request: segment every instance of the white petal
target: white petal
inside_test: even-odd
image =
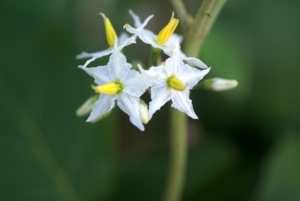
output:
[[[139,69],[142,75],[145,75],[149,78],[145,78],[145,79],[151,87],[166,87],[166,81],[168,77],[165,71],[165,67],[164,65],[160,65],[156,67],[152,67],[148,70],[145,70],[139,67]]]
[[[144,127],[140,118],[139,113],[139,98],[128,95],[125,93],[123,93],[117,96],[118,103],[117,101],[117,103],[121,110],[127,114],[129,115],[131,123],[137,127],[142,131],[144,131]]]
[[[119,46],[124,43],[125,43],[125,42],[129,37],[129,35],[125,32],[123,32],[119,35],[118,40]]]
[[[124,87],[123,91],[132,96],[140,97],[146,90],[157,78],[146,74],[139,74],[137,71],[134,77],[132,73],[132,77],[123,82],[125,89]],[[135,70],[130,70],[133,71]]]
[[[167,74],[165,65],[158,65],[160,66],[152,67],[148,70],[143,71],[142,73],[145,73],[151,76],[158,77],[158,79],[165,80],[168,78],[168,72]]]
[[[141,26],[137,27],[138,29],[142,29],[147,25],[150,20],[154,15],[151,15],[147,17]]]
[[[92,59],[87,60],[83,66],[80,66],[78,67],[85,68],[89,65],[88,64],[95,60],[99,58],[101,58],[112,53],[112,51],[110,48],[109,50],[105,50],[100,52],[95,53],[96,56],[91,58]],[[92,52],[91,54],[93,54]]]
[[[83,52],[75,57],[77,58],[75,59],[82,59],[94,57],[100,58],[109,54],[111,54],[112,51],[111,48],[101,51],[92,53]]]
[[[99,85],[103,85],[105,83],[113,81],[110,77],[109,74],[109,72],[106,66],[98,66],[100,67],[83,68],[82,69],[87,72],[90,76],[94,77],[95,81],[95,83]]]
[[[134,21],[134,25],[137,29],[138,28],[142,26],[142,24],[139,17],[138,17],[130,8],[129,13],[132,17]]]
[[[114,80],[117,79],[121,79],[121,78],[126,76],[129,71],[131,67],[131,64],[127,63],[126,58],[117,48],[113,48],[113,53],[110,57],[107,66],[109,72],[110,78]]]
[[[167,54],[168,56],[172,56],[173,53],[176,47],[176,42],[178,41],[179,44],[178,45],[182,42],[183,38],[183,36],[173,33],[169,40],[166,42],[164,44],[162,49],[166,55]]]
[[[87,118],[87,122],[93,121],[94,119],[103,115],[108,112],[114,107],[115,103],[116,95],[112,95],[100,94],[100,98],[99,99],[95,104],[91,113],[88,119]]]
[[[187,84],[188,88],[191,89],[201,80],[202,80],[205,75],[210,71],[210,68],[203,70],[199,70],[190,66],[186,64],[185,63],[184,68],[181,73],[178,74],[177,77],[179,79],[184,83]]]
[[[171,91],[166,87],[161,87],[157,88],[151,88],[151,97],[152,101],[149,104],[149,113],[151,119],[152,117],[152,115],[158,110],[168,101],[171,99]]]
[[[172,90],[172,100],[173,102],[171,106],[181,111],[182,112],[184,112],[189,116],[194,119],[198,119],[198,118],[193,109],[192,103],[188,96],[189,92],[188,90],[187,90],[183,92]]]
[[[166,46],[170,46],[174,47],[175,45],[175,43],[178,39],[179,44],[182,42],[183,38],[183,36],[175,33],[173,33],[167,42],[166,41],[164,45]]]
[[[127,31],[139,37],[144,43],[152,45],[158,46],[154,41],[156,40],[157,36],[150,31],[136,29],[130,26],[131,25],[126,25],[125,27]]]
[[[175,54],[174,55],[166,60],[165,65],[166,71],[168,75],[168,77],[172,76],[173,75],[177,76],[176,75],[181,72],[184,67],[184,64],[180,56],[181,55]]]
[[[136,37],[138,36],[134,35],[130,37],[123,41],[121,44],[121,41],[119,46],[118,47],[119,52],[120,51],[126,46],[128,46],[134,43],[136,43]]]
[[[200,60],[196,58],[192,57],[188,57],[183,53],[181,53],[181,56],[183,60],[184,60],[189,64],[195,66],[199,68],[205,69],[208,68],[206,64]]]

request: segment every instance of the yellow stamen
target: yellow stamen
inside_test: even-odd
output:
[[[100,86],[95,86],[94,89],[96,93],[102,93],[110,95],[113,95],[119,92],[121,88],[119,84],[114,83],[110,82],[112,83],[108,83]]]
[[[159,32],[157,40],[159,45],[163,45],[166,41],[168,41],[171,36],[175,30],[179,22],[180,21],[176,18],[174,18],[174,12],[172,12],[172,16],[170,22]]]
[[[117,39],[117,35],[109,19],[109,18],[106,17],[103,13],[99,13],[104,19],[105,28],[107,41],[109,46],[113,47],[114,45],[114,41],[116,37]]]
[[[182,81],[177,78],[173,77],[175,78],[170,78],[168,82],[169,87],[175,90],[179,91],[183,91],[187,88],[186,87],[182,82]]]

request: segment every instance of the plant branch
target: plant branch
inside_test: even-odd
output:
[[[167,183],[167,185],[163,201],[179,201],[181,197],[184,182],[185,178],[185,173],[187,156],[187,116],[183,113],[176,109],[171,108],[170,115],[170,145],[171,157],[170,168]]]
[[[190,29],[186,38],[185,44],[184,51],[187,55],[188,56],[197,57],[199,53],[206,36],[210,29],[214,20],[216,17],[216,15],[212,15],[211,11],[214,5],[215,1],[216,0],[203,0],[203,1],[195,17],[193,25]],[[222,0],[217,0],[217,2],[220,1],[224,1]]]
[[[206,37],[209,33],[212,27],[222,8],[226,2],[228,0],[216,0],[210,12],[210,16],[211,16],[210,20],[208,20],[206,21],[206,25],[204,26],[205,28],[203,31],[203,39],[204,37],[203,42],[206,38]]]
[[[187,158],[187,116],[183,113],[175,109],[171,109],[170,114],[170,118],[171,120],[170,125],[171,151],[171,160],[169,173],[167,183],[163,201],[179,201],[181,197],[184,184],[186,164]],[[186,19],[187,13],[181,1],[179,0],[170,0],[173,5],[176,12],[177,12],[183,26],[186,31],[185,40],[184,53],[188,56],[193,57],[197,57],[201,49],[202,45],[214,22],[219,12],[224,4],[226,0],[203,0],[194,21],[191,25],[187,23]]]

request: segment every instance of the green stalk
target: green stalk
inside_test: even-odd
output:
[[[210,30],[221,9],[225,3],[227,1],[225,0],[203,0],[203,1],[195,17],[194,22],[192,28],[191,26],[188,33],[185,37],[184,52],[185,52],[187,56],[196,57],[198,57],[199,54],[204,41]]]
[[[149,59],[148,68],[148,69],[153,66],[155,66],[161,63],[161,50],[157,48],[152,48],[151,51]]]
[[[171,160],[169,173],[167,183],[166,189],[165,190],[164,201],[179,201],[181,197],[184,182],[185,178],[185,174],[187,155],[187,116],[183,113],[176,109],[171,108],[170,115],[170,144]]]
[[[170,109],[170,130],[171,146],[170,144],[171,157],[170,168],[166,187],[164,196],[163,201],[179,201],[181,198],[184,185],[186,167],[187,157],[187,116],[183,113],[175,109]],[[201,47],[206,36],[209,32],[216,17],[224,4],[226,0],[203,0],[203,1],[196,15],[193,23],[188,27],[188,31],[186,31],[185,39],[184,52],[187,56],[198,57]],[[179,18],[184,19],[184,23],[186,20],[188,15],[186,12],[181,0],[170,0],[174,7],[175,11],[179,13]],[[186,23],[187,27],[189,25]]]
[[[210,12],[214,4],[215,0],[203,0],[203,1],[195,17],[194,24],[190,29],[188,33],[188,37],[186,37],[185,46],[185,51],[184,51],[187,55],[188,56],[197,57],[200,51],[200,49],[205,38],[205,30],[207,29],[206,24],[207,26],[207,21],[211,20],[211,16]]]

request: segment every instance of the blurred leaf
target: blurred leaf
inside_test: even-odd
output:
[[[268,158],[265,163],[261,176],[261,180],[257,188],[256,198],[253,200],[262,201],[281,201],[285,200],[292,201],[299,201],[300,199],[300,158],[300,138],[299,133],[291,131],[284,132],[282,137],[278,139],[270,153]]]
[[[216,191],[220,192],[224,192],[229,186],[219,185],[221,186],[216,186],[216,183],[225,182],[221,179],[225,176],[223,175],[227,175],[233,170],[235,170],[239,162],[239,156],[236,149],[229,141],[224,138],[209,137],[209,138],[202,142],[202,144],[195,149],[190,150],[190,157],[188,166],[184,198],[183,200],[219,200],[223,199],[225,193],[216,194],[212,193]],[[233,193],[229,192],[225,194],[231,198],[236,197]],[[227,182],[229,183],[232,182],[232,178]],[[231,183],[231,186],[235,185]]]

